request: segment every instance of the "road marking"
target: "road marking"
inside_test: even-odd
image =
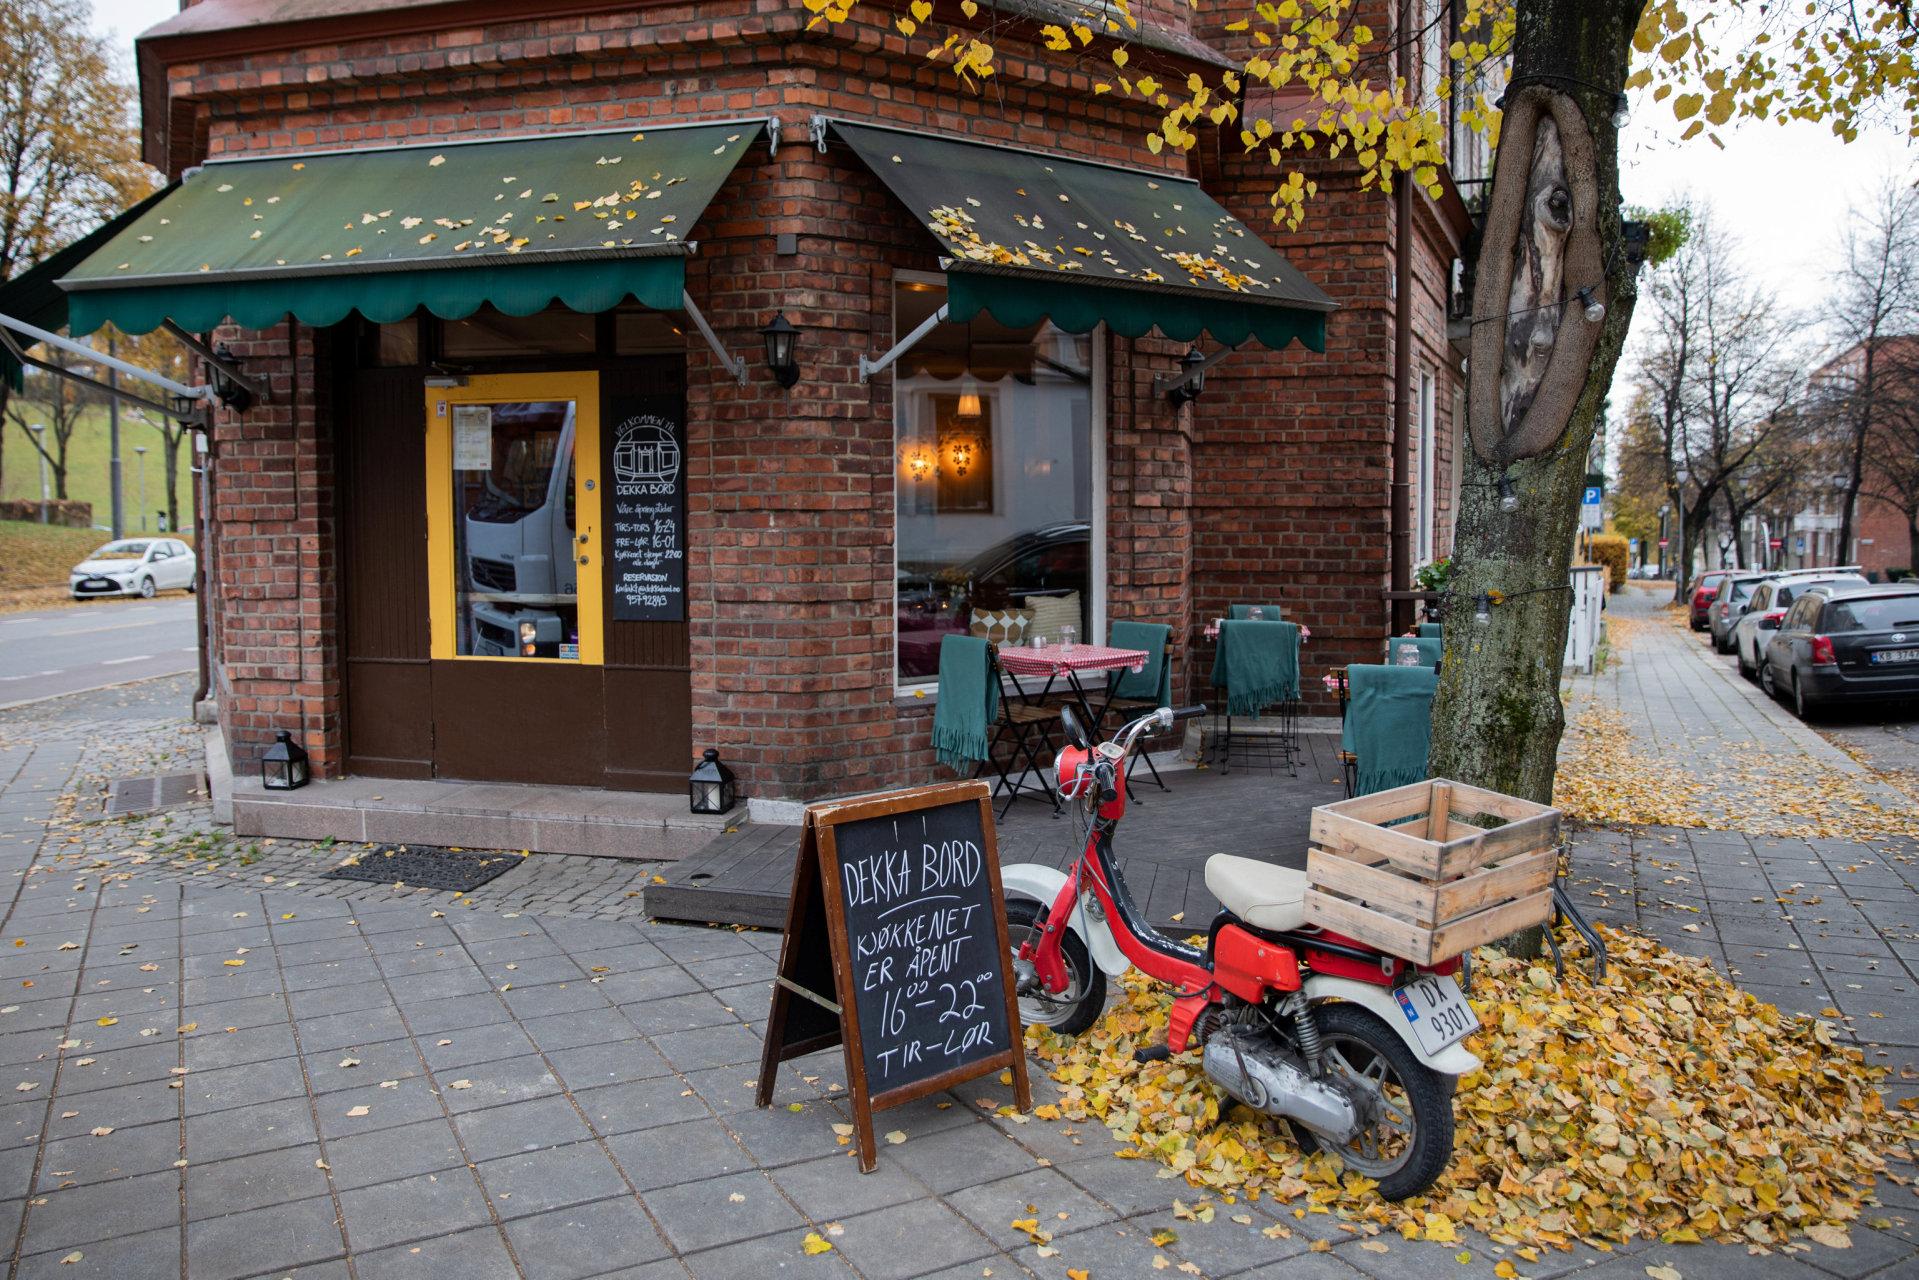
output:
[[[98,664],[103,666],[118,665],[149,660],[154,656],[149,654],[141,654],[116,659],[104,660]]]

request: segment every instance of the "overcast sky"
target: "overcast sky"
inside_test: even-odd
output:
[[[1736,238],[1748,269],[1778,291],[1784,308],[1816,325],[1829,285],[1849,204],[1891,173],[1902,173],[1908,182],[1919,180],[1919,156],[1892,132],[1864,135],[1852,144],[1842,144],[1821,125],[1751,123],[1726,131],[1723,152],[1700,138],[1678,145],[1668,106],[1642,104],[1623,135],[1622,188],[1628,204],[1661,205],[1688,191],[1711,202],[1716,220]],[[133,36],[178,11],[176,0],[94,0],[95,28],[115,35],[130,68]]]

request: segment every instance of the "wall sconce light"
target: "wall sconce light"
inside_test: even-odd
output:
[[[975,446],[971,441],[961,440],[952,444],[949,451],[955,474],[962,477],[966,475],[975,458]]]
[[[1182,382],[1168,392],[1168,400],[1175,408],[1196,401],[1204,389],[1206,359],[1195,344],[1180,360]]]
[[[922,448],[916,446],[907,453],[903,460],[904,469],[909,479],[916,482],[923,482],[931,477],[935,469],[934,459]]]
[[[226,343],[219,343],[215,349],[216,361],[212,366],[212,384],[216,395],[229,410],[236,413],[243,413],[254,404],[254,394],[244,385],[229,375],[228,369],[238,371],[239,359],[233,355]]]
[[[761,331],[765,348],[766,362],[776,381],[784,388],[790,389],[799,381],[800,373],[796,357],[796,341],[799,331],[779,312]]]
[[[291,739],[289,731],[279,730],[276,734],[276,742],[262,755],[261,768],[263,788],[271,790],[292,790],[305,786],[309,779],[309,757],[302,747]]]

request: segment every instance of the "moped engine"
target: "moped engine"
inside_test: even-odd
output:
[[[1202,1065],[1207,1076],[1238,1101],[1263,1113],[1295,1120],[1312,1131],[1342,1145],[1356,1135],[1361,1123],[1353,1102],[1346,1093],[1309,1075],[1303,1063],[1272,1037],[1253,1025],[1233,1024],[1220,1027],[1205,1040]]]

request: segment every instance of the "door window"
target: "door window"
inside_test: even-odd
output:
[[[599,658],[599,548],[594,545],[599,505],[597,489],[597,377],[590,374],[476,376],[466,388],[429,392],[429,566],[434,575],[432,648],[435,658],[484,658],[523,661],[597,662]]]

